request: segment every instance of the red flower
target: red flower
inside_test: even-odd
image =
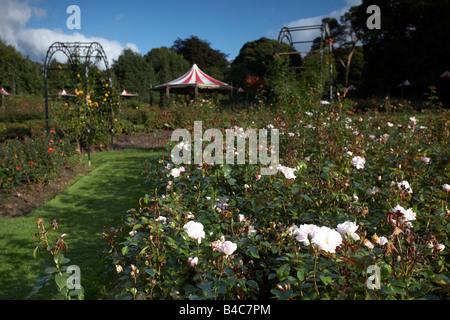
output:
[[[52,148],[48,148],[48,152],[53,152],[55,150]]]
[[[35,165],[35,163],[31,161],[30,164],[31,165]]]
[[[16,171],[19,171],[19,167],[17,166],[15,167]]]

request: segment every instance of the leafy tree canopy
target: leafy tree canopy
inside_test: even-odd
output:
[[[414,83],[416,92],[423,92],[427,86],[438,80],[439,75],[449,68],[450,43],[448,40],[450,36],[450,0],[407,0],[397,1],[375,0],[363,0],[362,5],[350,8],[350,22],[362,40],[364,47],[365,66],[364,73],[364,85],[368,93],[385,93],[392,88],[407,79]],[[381,29],[369,29],[366,23],[369,16],[366,11],[369,5],[376,5],[380,8],[381,18]]]
[[[156,85],[161,84],[172,80],[180,76],[186,72],[190,68],[188,61],[186,61],[182,55],[172,52],[169,48],[165,47],[161,47],[159,48],[155,48],[150,51],[145,55],[145,59],[152,68],[155,75],[156,83],[153,84]]]
[[[173,51],[183,56],[191,65],[195,63],[199,66],[199,68],[211,76],[220,80],[224,80],[224,75],[229,65],[226,54],[223,53],[218,50],[212,49],[209,42],[205,40],[202,40],[195,36],[191,36],[188,38],[183,40],[179,38],[175,41],[171,49]]]
[[[260,81],[269,73],[269,66],[274,62],[274,55],[277,49],[277,40],[270,39],[263,37],[257,40],[245,43],[236,58],[232,63],[228,74],[228,78],[235,86],[239,86],[245,89],[249,90],[249,77],[251,82]],[[289,55],[291,66],[301,66],[301,57],[297,54]],[[282,43],[280,52],[285,52],[294,51],[288,44]]]
[[[150,64],[148,64],[145,58],[140,54],[129,49],[125,49],[117,60],[113,60],[112,69],[116,77],[116,82],[118,82],[114,85],[122,90],[124,89],[130,92],[139,94],[140,99],[148,99],[150,85],[155,81],[155,76]]]
[[[31,94],[38,94],[42,93],[43,86],[42,75],[42,67],[39,63],[31,61],[29,57],[25,57],[12,46],[8,45],[0,39],[0,86],[10,91],[14,94],[30,93]]]

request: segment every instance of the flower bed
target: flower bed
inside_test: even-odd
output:
[[[118,298],[152,299],[375,299],[442,298],[448,296],[448,209],[449,182],[448,113],[415,115],[407,114],[390,115],[375,113],[352,116],[336,110],[317,109],[297,115],[296,119],[283,119],[282,114],[266,126],[280,129],[280,164],[275,175],[260,176],[260,165],[199,165],[194,164],[176,165],[163,158],[148,164],[149,193],[140,199],[141,207],[130,209],[124,217],[122,226],[104,228],[103,236],[109,244],[108,256],[111,260],[110,268],[118,277]]]
[[[12,189],[32,183],[45,183],[55,176],[61,168],[68,164],[71,157],[75,152],[73,145],[66,139],[62,139],[52,130],[48,137],[36,135],[24,138],[24,140],[8,140],[0,145],[0,185],[2,193],[7,192]]]

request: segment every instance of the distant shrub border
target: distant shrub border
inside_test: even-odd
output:
[[[76,152],[74,145],[67,139],[63,139],[56,134],[55,130],[51,130],[49,137],[39,136],[26,137],[22,140],[8,140],[0,144],[1,157],[0,160],[0,184],[2,193],[7,192],[11,189],[34,183],[46,183],[56,175],[61,169],[70,164],[72,157]]]

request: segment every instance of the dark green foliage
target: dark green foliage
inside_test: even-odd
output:
[[[241,87],[245,90],[255,94],[257,90],[255,88],[253,83],[249,80],[249,76],[255,78],[262,80],[268,75],[270,67],[274,63],[274,58],[277,48],[277,40],[269,39],[264,37],[257,40],[245,43],[241,49],[239,54],[231,65],[228,74],[228,81],[232,82],[234,86]],[[299,54],[289,55],[288,59],[290,67],[297,67],[301,65],[301,58]],[[281,43],[280,52],[290,52],[294,50],[284,43]]]
[[[229,64],[227,60],[227,55],[218,50],[212,49],[209,42],[205,40],[202,40],[195,36],[191,36],[188,38],[183,40],[179,38],[175,41],[171,49],[175,52],[183,56],[191,65],[195,63],[206,73],[215,78],[222,80]]]
[[[121,90],[126,90],[131,93],[139,95],[139,99],[147,101],[149,100],[149,89],[151,85],[155,83],[155,74],[153,69],[151,66],[141,54],[134,52],[130,49],[125,49],[119,57],[113,62],[112,69],[116,78],[116,87]]]
[[[382,0],[371,1],[364,0],[361,6],[353,7],[350,11],[352,25],[360,36],[364,46],[365,66],[364,89],[369,93],[386,93],[391,87],[395,87],[408,78],[415,86],[413,91],[422,94],[428,85],[437,83],[441,74],[449,68],[448,59],[450,52],[450,44],[448,40],[450,36],[450,0],[419,0],[386,1]],[[366,23],[368,16],[365,9],[370,5],[378,5],[381,12],[381,29],[368,30]],[[399,90],[392,89],[391,93],[401,94]]]
[[[25,57],[12,46],[8,45],[0,39],[0,86],[8,90],[13,94],[22,94],[26,93],[35,94],[42,93],[43,86],[42,77],[42,67],[39,63],[31,61],[29,57]]]

